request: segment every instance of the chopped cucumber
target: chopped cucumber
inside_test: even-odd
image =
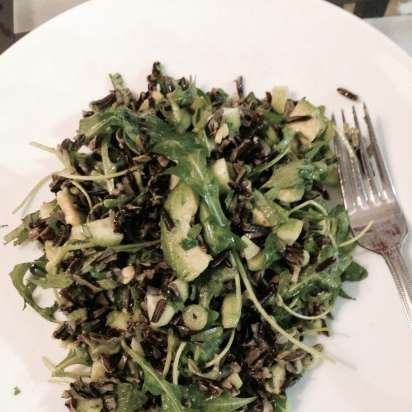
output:
[[[91,241],[97,245],[102,246],[112,246],[119,245],[123,239],[123,234],[115,232],[114,225],[112,217],[108,217],[103,219],[99,219],[82,225],[73,226],[72,228],[71,239],[76,240],[87,240]]]
[[[278,228],[276,233],[278,237],[282,240],[288,245],[292,245],[298,238],[302,230],[303,226],[303,221],[301,220],[290,218]]]
[[[300,140],[302,144],[309,145],[324,131],[327,125],[322,115],[317,108],[310,103],[306,99],[301,99],[295,108],[290,115],[290,117],[311,115],[312,117],[310,120],[299,121],[289,124],[289,127],[297,132],[299,135]]]
[[[211,171],[213,175],[218,183],[219,187],[223,193],[225,193],[230,189],[229,185],[230,179],[230,174],[228,166],[228,164],[224,158],[222,158],[217,160],[213,163],[211,167]]]
[[[270,227],[272,226],[268,220],[265,216],[263,212],[256,208],[255,207],[252,211],[252,220],[253,224],[260,225],[258,226]]]
[[[176,311],[172,305],[167,303],[159,319],[154,322],[152,321],[150,322],[151,326],[156,328],[164,326],[168,324],[172,319],[176,312]],[[165,299],[163,295],[159,294],[147,294],[146,297],[147,312],[150,321],[152,319],[156,309],[157,305],[160,300]]]
[[[240,319],[241,312],[241,308],[239,300],[235,293],[231,293],[226,295],[223,301],[221,309],[222,323],[223,328],[227,329],[236,327]]]
[[[184,302],[188,299],[189,295],[189,285],[188,283],[181,279],[177,279],[172,282],[171,282],[170,286],[176,289],[179,295],[180,299]]]
[[[260,249],[258,246],[245,235],[244,234],[241,238],[241,239],[246,245],[246,246],[243,250],[244,257],[248,260],[251,259],[259,253]]]

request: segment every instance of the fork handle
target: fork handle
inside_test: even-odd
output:
[[[412,276],[408,269],[404,258],[402,255],[400,246],[396,246],[385,251],[383,255],[389,267],[401,298],[408,322],[410,327],[412,327]]]

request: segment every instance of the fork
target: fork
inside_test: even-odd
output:
[[[401,252],[401,245],[407,234],[408,230],[406,220],[400,207],[378,143],[372,122],[367,107],[363,104],[364,119],[368,133],[369,143],[361,130],[356,109],[352,106],[352,112],[354,128],[349,127],[343,109],[342,114],[345,139],[339,135],[335,140],[335,148],[338,159],[338,164],[342,193],[351,228],[355,238],[359,237],[358,242],[361,246],[383,256],[391,272],[402,301],[409,326],[412,327],[412,278]],[[358,137],[358,145],[357,149],[352,149],[349,140]]]

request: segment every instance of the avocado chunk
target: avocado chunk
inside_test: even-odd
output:
[[[278,228],[276,233],[278,237],[282,240],[288,245],[292,245],[298,238],[303,228],[303,221],[301,220],[290,218]]]
[[[108,326],[114,329],[123,330],[123,331],[127,330],[128,322],[130,318],[130,316],[127,312],[119,311],[113,311],[108,314],[106,322],[107,326]]]
[[[103,408],[103,403],[102,399],[83,399],[83,398],[77,400],[77,404],[76,409],[79,412],[100,412]]]
[[[288,127],[292,129],[298,133],[300,142],[305,145],[310,145],[325,129],[327,125],[326,121],[320,113],[318,109],[306,100],[302,98],[298,103],[290,115],[290,117],[306,116],[309,115],[313,117],[308,120],[294,122],[289,124]]]
[[[252,258],[248,260],[247,261],[247,265],[249,270],[252,271],[257,271],[262,270],[265,268],[266,262],[266,258],[265,254],[263,250],[262,249],[259,253]]]
[[[73,240],[89,240],[97,245],[102,246],[115,246],[120,244],[123,239],[123,234],[121,233],[115,232],[114,223],[112,217],[108,217],[103,219],[99,219],[82,225],[77,225],[72,227],[71,238]]]
[[[63,212],[65,219],[66,223],[73,226],[78,225],[83,221],[83,217],[77,208],[74,203],[73,198],[69,191],[68,187],[64,187],[63,189],[56,194],[57,205],[58,204]]]
[[[223,158],[216,160],[211,166],[211,170],[212,174],[215,178],[219,186],[219,187],[223,193],[227,192],[230,188],[229,186],[230,178],[230,174],[227,162],[224,158]]]
[[[198,246],[185,250],[182,246],[182,241],[187,238],[190,228],[190,223],[197,211],[199,206],[199,202],[196,195],[190,187],[181,181],[169,195],[165,203],[165,208],[174,224],[173,228],[167,227],[163,217],[161,220],[161,245],[164,256],[167,262],[176,273],[178,277],[186,281],[191,281],[198,277],[207,267],[212,257],[204,251]]]
[[[277,199],[284,202],[289,203],[295,202],[301,200],[305,191],[303,183],[302,185],[298,185],[293,187],[288,188],[280,189],[277,195]]]

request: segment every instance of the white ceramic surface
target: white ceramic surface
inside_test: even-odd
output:
[[[105,94],[109,87],[107,72],[122,72],[133,90],[140,90],[154,60],[162,60],[171,75],[194,74],[200,86],[220,86],[233,89],[233,80],[242,73],[246,80],[246,87],[261,94],[275,84],[287,84],[298,96],[309,96],[314,102],[326,104],[330,112],[350,104],[335,91],[337,86],[345,86],[359,94],[369,105],[390,164],[392,175],[408,220],[412,222],[411,160],[412,60],[385,37],[363,22],[337,8],[317,0],[247,0],[170,1],[101,0],[88,2],[54,19],[28,35],[0,57],[0,224],[17,225],[19,216],[12,216],[11,211],[38,179],[57,167],[56,162],[27,145],[33,139],[50,145],[74,134],[80,114],[90,100]],[[359,259],[369,268],[370,278],[358,285],[349,285],[346,290],[358,300],[337,305],[333,326],[335,333],[326,343],[328,351],[338,359],[336,364],[324,363],[290,391],[292,412],[385,412],[389,410],[408,412],[412,411],[412,334],[403,317],[401,305],[388,270],[380,257],[359,250]],[[64,351],[50,337],[53,327],[29,309],[22,311],[23,302],[11,286],[7,273],[13,265],[37,255],[36,249],[1,247],[0,285],[0,393],[1,411],[65,412],[60,395],[65,386],[48,383],[48,372],[40,361],[43,354],[57,361]],[[36,198],[33,207],[48,197],[46,188]],[[13,388],[16,384],[23,392],[17,397],[13,397]],[[411,263],[412,248],[409,242],[405,252]]]

